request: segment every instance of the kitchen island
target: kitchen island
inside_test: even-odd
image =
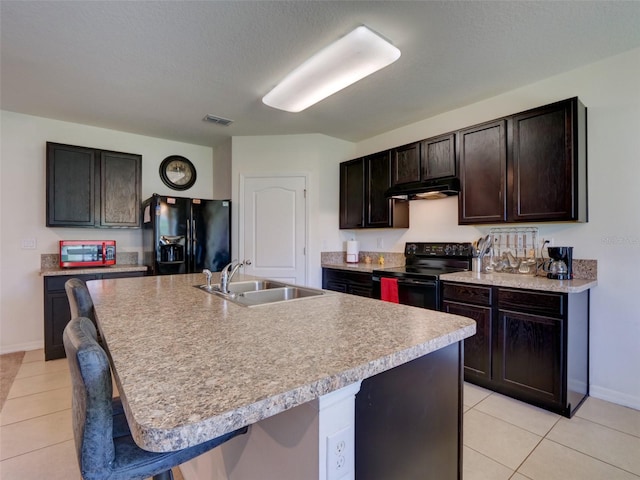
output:
[[[271,446],[258,445],[257,452],[272,448],[279,449],[273,456],[278,469],[278,454],[289,454],[292,464],[306,456],[306,465],[297,465],[295,473],[278,473],[281,478],[343,478],[329,471],[332,463],[327,460],[332,441],[345,434],[347,471],[353,463],[354,399],[362,381],[453,346],[475,333],[475,322],[464,317],[331,292],[322,296],[248,308],[240,306],[193,287],[203,282],[203,275],[195,274],[95,281],[87,283],[95,305],[98,324],[110,354],[115,378],[135,440],[143,448],[153,451],[169,451],[193,445],[246,425],[270,424],[267,429],[257,428],[210,453],[218,457],[216,466],[196,465],[185,478],[241,478],[242,463],[254,463],[254,469],[264,477],[271,454],[252,454],[253,435],[257,442],[272,442]],[[461,386],[461,367],[459,363],[452,380],[459,390]],[[460,410],[461,398],[459,394],[451,408]],[[303,468],[311,468],[314,476],[300,475]],[[398,398],[407,395],[407,391],[397,391]],[[431,415],[437,419],[441,412],[434,411]],[[309,458],[309,448],[317,450]]]

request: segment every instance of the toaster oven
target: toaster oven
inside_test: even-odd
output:
[[[73,267],[89,267],[114,265],[116,262],[116,242],[113,240],[60,240],[59,245],[60,268]]]

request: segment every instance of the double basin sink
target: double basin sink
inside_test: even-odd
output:
[[[250,281],[242,281],[232,282],[228,284],[228,293],[222,292],[220,284],[212,284],[210,287],[206,285],[196,285],[195,287],[205,291],[209,293],[217,295],[230,301],[243,306],[250,307],[273,303],[320,296],[328,294],[328,292],[317,289],[292,285],[271,280],[252,280]]]

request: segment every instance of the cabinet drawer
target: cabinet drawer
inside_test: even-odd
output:
[[[443,283],[443,299],[488,306],[492,305],[492,291],[491,287],[486,287],[464,284]]]
[[[539,314],[563,317],[566,309],[566,294],[532,292],[500,288],[498,291],[498,308],[502,310],[513,310],[533,314]]]

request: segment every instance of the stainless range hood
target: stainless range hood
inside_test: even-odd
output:
[[[415,182],[394,186],[388,189],[385,193],[385,197],[407,200],[423,200],[444,198],[450,196],[457,195],[460,190],[460,183],[458,178],[454,177],[419,182]]]

